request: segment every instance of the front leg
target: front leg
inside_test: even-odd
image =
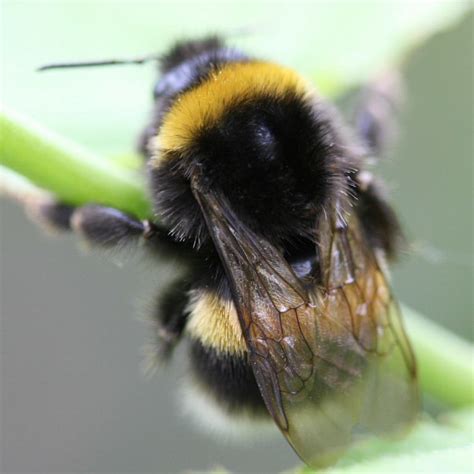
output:
[[[92,246],[107,249],[119,249],[142,241],[149,248],[163,254],[185,257],[191,252],[190,246],[185,243],[176,241],[165,228],[148,220],[140,220],[117,209],[98,205],[86,205],[79,208],[58,202],[48,197],[41,197],[24,203],[29,215],[44,228],[58,232],[72,230],[79,234],[84,240]]]
[[[401,76],[395,71],[388,71],[377,77],[364,88],[359,98],[355,113],[355,126],[356,130],[372,155],[378,157],[382,156],[392,144],[397,135],[398,129],[398,118],[403,98],[403,86]]]
[[[108,249],[113,248],[120,248],[137,241],[141,238],[149,239],[152,233],[151,228],[151,224],[147,221],[140,221],[114,208],[107,207],[96,205],[88,205],[75,209],[72,213],[70,219],[71,228],[89,243],[94,246]]]
[[[391,261],[395,260],[401,249],[405,248],[406,242],[402,229],[396,214],[394,210],[388,201],[382,183],[374,178],[372,174],[366,171],[359,172],[355,178],[357,185],[357,200],[355,204],[355,209],[360,219],[361,224],[367,239],[373,248],[382,250],[386,258]]]

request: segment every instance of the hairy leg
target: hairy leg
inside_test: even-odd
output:
[[[375,156],[382,156],[392,143],[396,137],[398,129],[398,117],[403,97],[402,79],[396,71],[389,71],[377,77],[363,89],[355,111],[355,124],[356,130],[368,148],[371,154]]]
[[[192,250],[188,244],[176,241],[165,228],[148,220],[140,220],[117,209],[99,205],[88,205],[77,207],[58,202],[48,196],[41,195],[33,199],[29,199],[23,203],[30,217],[44,228],[57,232],[73,231],[77,233],[88,243],[92,246],[104,249],[120,249],[143,241],[145,246],[161,254],[177,256],[185,258]]]
[[[179,342],[183,334],[189,315],[188,305],[189,301],[189,292],[192,282],[190,277],[183,277],[174,282],[162,292],[160,291],[150,316],[153,326],[154,340],[152,357],[159,362],[164,362],[168,361],[172,354],[174,349]]]
[[[405,238],[396,214],[394,210],[388,201],[384,189],[383,184],[377,181],[370,173],[366,172],[358,175],[358,197],[355,209],[359,216],[364,231],[368,240],[374,248],[382,249],[388,260],[395,260],[400,252],[406,245]]]

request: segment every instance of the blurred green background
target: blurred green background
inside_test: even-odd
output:
[[[466,2],[438,2],[443,8],[426,8],[427,2],[170,2],[4,1],[1,5],[1,101],[93,149],[111,155],[130,151],[149,111],[155,71],[153,66],[67,71],[35,74],[34,67],[50,61],[133,56],[165,49],[174,39],[212,31],[236,33],[230,43],[294,67],[313,79],[322,91],[333,95],[375,73],[382,65],[379,58],[396,59],[401,46],[417,38],[418,44],[404,62],[407,97],[398,145],[379,168],[389,186],[413,248],[394,271],[394,285],[401,300],[468,339],[473,339],[472,305],[473,281],[472,171],[473,161],[473,12],[464,13]],[[299,462],[282,439],[233,445],[204,436],[180,413],[178,387],[187,370],[183,352],[172,366],[147,382],[139,375],[140,347],[147,336],[147,328],[136,321],[154,292],[172,278],[173,268],[131,263],[118,267],[105,258],[83,258],[75,238],[49,240],[28,221],[17,205],[1,200],[2,425],[3,472],[172,472],[223,465],[234,471],[261,472],[295,465]],[[422,27],[439,20],[441,14],[453,25],[430,38],[423,38]],[[249,35],[237,35],[243,27],[255,31]]]

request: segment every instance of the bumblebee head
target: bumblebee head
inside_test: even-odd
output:
[[[310,93],[304,81],[291,71],[268,63],[247,62],[228,65],[210,76],[208,80],[181,96],[164,117],[163,123],[153,145],[153,156],[150,162],[150,175],[155,209],[161,220],[177,238],[204,242],[208,237],[205,221],[191,189],[192,182],[198,182],[200,189],[210,190],[225,199],[239,219],[255,231],[277,242],[289,241],[300,236],[312,235],[318,217],[331,197],[335,185],[341,178],[341,158],[344,153],[333,115]]]

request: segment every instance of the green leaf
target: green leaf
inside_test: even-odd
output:
[[[474,409],[470,408],[453,413],[438,422],[425,416],[407,436],[399,440],[379,439],[371,440],[350,449],[342,459],[333,467],[323,471],[329,474],[358,473],[395,473],[418,472],[473,472],[473,449]],[[310,468],[304,468],[299,471],[306,474],[313,472]]]
[[[422,391],[429,394],[448,405],[453,407],[474,406],[474,350],[473,345],[435,323],[422,316],[410,308],[403,307],[404,319],[408,334],[415,349],[418,364],[419,378]]]

